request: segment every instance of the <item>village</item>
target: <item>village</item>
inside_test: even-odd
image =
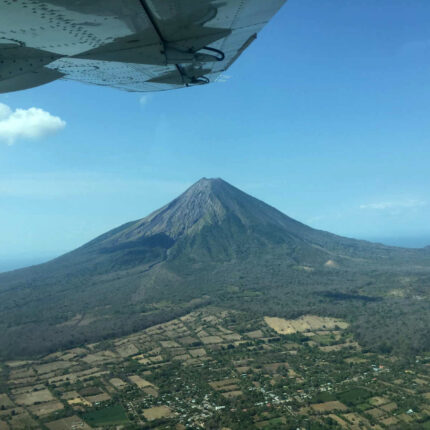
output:
[[[0,430],[31,429],[67,430],[99,428],[136,429],[140,428],[173,429],[359,429],[430,429],[430,355],[409,359],[373,353],[363,349],[354,339],[345,321],[332,318],[306,315],[294,320],[270,317],[260,318],[244,313],[211,307],[206,307],[174,320],[131,335],[54,353],[34,361],[12,361],[1,364],[0,395]]]

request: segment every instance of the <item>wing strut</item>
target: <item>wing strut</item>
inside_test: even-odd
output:
[[[186,53],[194,55],[196,61],[203,60],[206,62],[211,61],[216,62],[220,62],[225,59],[225,55],[223,51],[209,46],[205,46],[196,51],[190,50]],[[210,83],[210,79],[203,74],[191,74],[187,72],[193,70],[190,68],[185,69],[181,64],[175,63],[176,68],[181,77],[184,86],[201,85]],[[169,46],[169,42],[165,39],[156,21],[150,8],[147,4],[145,0],[139,0],[146,14],[158,36],[163,46],[165,55],[172,50],[172,47]],[[198,51],[208,51],[212,54],[203,54]],[[175,51],[174,47],[173,51]]]

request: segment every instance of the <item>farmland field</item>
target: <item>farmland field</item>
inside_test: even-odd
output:
[[[116,405],[118,406],[112,406],[107,408],[99,409],[84,415],[85,420],[91,427],[117,425],[126,424],[130,423],[122,406]]]

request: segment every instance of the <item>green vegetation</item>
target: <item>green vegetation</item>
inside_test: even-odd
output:
[[[90,425],[93,427],[108,426],[118,425],[122,425],[131,424],[122,406],[117,405],[95,410],[90,412],[83,415],[83,419]]]
[[[358,387],[351,390],[345,392],[339,393],[337,397],[339,400],[347,405],[352,406],[357,405],[368,399],[368,398],[372,396],[372,393],[365,389],[360,387]]]

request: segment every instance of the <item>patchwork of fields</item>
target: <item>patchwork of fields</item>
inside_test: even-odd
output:
[[[234,429],[276,428],[281,429],[311,428],[378,429],[392,428],[405,429],[430,429],[430,354],[408,362],[395,357],[368,353],[354,340],[345,321],[308,315],[294,320],[267,317],[262,319],[243,313],[212,308],[205,308],[164,324],[124,337],[54,353],[35,361],[12,361],[1,364],[0,430],[35,429],[63,430],[101,428]]]

